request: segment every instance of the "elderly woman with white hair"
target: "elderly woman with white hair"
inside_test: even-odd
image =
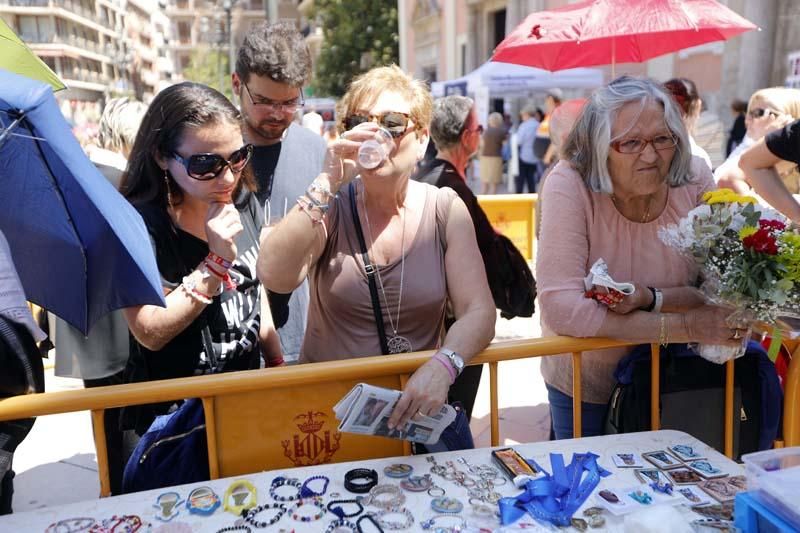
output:
[[[660,227],[677,222],[701,202],[702,193],[715,187],[709,168],[698,158],[692,158],[687,131],[675,102],[656,81],[622,76],[592,93],[563,147],[563,158],[554,169],[543,187],[544,205],[537,266],[537,281],[544,336],[607,337],[640,343],[701,342],[732,345],[740,342],[740,331],[725,324],[729,311],[706,304],[702,295],[694,286],[698,277],[692,262],[662,242],[657,234]],[[614,385],[613,370],[631,348],[585,351],[582,359],[583,435],[601,435],[606,406]],[[559,439],[572,437],[572,369],[569,354],[543,359],[541,369],[547,386],[555,437]],[[607,263],[610,275],[616,280],[634,283],[635,291],[631,296],[587,298],[583,281],[591,266],[601,257]]]

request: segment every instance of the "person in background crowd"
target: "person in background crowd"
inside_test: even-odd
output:
[[[755,191],[766,200],[769,204],[792,220],[796,224],[800,224],[800,200],[792,195],[776,170],[776,165],[782,161],[789,161],[796,166],[800,164],[800,120],[795,120],[781,129],[771,132],[743,153],[739,164]]]
[[[665,82],[664,87],[672,96],[681,112],[689,136],[689,140],[692,154],[701,158],[705,161],[711,171],[712,167],[713,169],[711,160],[707,152],[696,143],[692,135],[697,119],[700,114],[702,106],[702,102],[694,82],[686,78],[675,78]]]
[[[705,150],[709,157],[713,169],[715,169],[723,163],[726,158],[724,154],[725,144],[725,128],[723,123],[717,115],[709,110],[705,101],[701,99],[701,111],[694,125],[693,136],[698,146]]]
[[[731,111],[734,117],[733,123],[728,135],[726,146],[726,159],[733,151],[742,141],[746,133],[746,128],[745,117],[748,106],[747,102],[737,99],[731,103]]]
[[[51,336],[55,344],[55,376],[83,379],[84,388],[122,384],[124,380],[124,370],[129,357],[129,329],[122,310],[116,310],[99,319],[86,335],[55,315],[50,314]],[[90,150],[89,157],[109,181],[118,188],[142,119],[147,109],[143,103],[126,98],[114,98],[107,103],[100,120],[99,139],[101,147]],[[123,435],[119,427],[120,409],[106,409],[104,413],[106,438],[108,449],[110,486],[112,494],[120,494],[125,463],[123,451]]]
[[[317,362],[346,357],[360,357],[434,349],[438,353],[413,373],[389,419],[389,429],[404,425],[413,415],[438,413],[464,363],[487,346],[494,333],[495,311],[468,210],[452,189],[441,189],[409,179],[426,148],[432,103],[428,87],[395,66],[375,68],[353,80],[338,109],[342,137],[328,148],[325,168],[287,216],[264,237],[258,264],[259,277],[267,288],[281,292],[292,290],[309,274],[312,298],[300,362]],[[360,143],[374,137],[379,126],[389,130],[394,140],[391,155],[372,170],[357,164]],[[379,309],[372,308],[366,262],[376,269]],[[384,342],[377,333],[375,311],[381,312],[386,328]],[[448,300],[452,306],[455,321],[443,335]],[[357,228],[361,228],[369,259],[362,257]],[[472,124],[475,147],[477,147],[477,124]]]
[[[536,274],[543,336],[607,337],[640,343],[701,342],[730,345],[741,342],[741,331],[725,324],[730,311],[705,305],[703,296],[695,286],[697,270],[681,253],[660,241],[658,229],[677,222],[700,203],[702,195],[715,187],[709,168],[698,158],[692,158],[686,128],[676,104],[658,83],[652,80],[624,76],[593,92],[565,142],[562,157],[545,182],[543,211]],[[631,347],[584,352],[582,358],[583,436],[602,434],[607,404],[614,385],[614,369]],[[572,365],[569,353],[544,359],[540,367],[547,386],[554,434],[557,439],[572,438]],[[607,263],[610,277],[635,284],[634,294],[602,304],[604,294],[587,297],[584,281],[590,267],[601,257]]]
[[[329,144],[334,141],[338,139],[339,135],[338,134],[338,129],[335,122],[330,124],[325,127],[325,132],[323,136],[327,144]]]
[[[491,264],[495,232],[475,195],[466,183],[465,169],[469,161],[478,149],[480,137],[477,115],[472,98],[454,95],[441,98],[434,103],[430,129],[432,138],[440,148],[437,159],[422,164],[413,179],[439,187],[448,187],[456,192],[468,209],[488,279],[495,271]],[[450,396],[463,402],[466,413],[470,418],[480,380],[482,365],[466,367],[450,390]],[[489,118],[490,128],[493,121],[492,115],[500,115],[494,112]],[[452,320],[451,316],[446,322],[447,327]]]
[[[519,148],[519,172],[515,180],[515,193],[523,193],[526,185],[529,193],[535,193],[538,179],[537,170],[538,170],[537,161],[533,151],[533,146],[539,123],[532,117],[535,110],[532,106],[526,106],[521,112],[522,121],[518,127],[516,134],[517,144]]]
[[[751,191],[745,173],[738,167],[741,154],[767,134],[783,127],[795,119],[800,118],[800,90],[780,87],[757,90],[750,98],[745,121],[746,125],[746,135],[724,163],[713,173],[719,187],[730,188],[743,195]],[[796,166],[786,161],[781,161],[776,164],[776,170],[789,190],[794,193],[800,192],[800,176]]]
[[[546,114],[545,113],[541,108],[537,107],[536,106],[533,116],[534,119],[541,124],[546,118]]]
[[[303,106],[303,88],[311,74],[311,57],[305,40],[292,23],[283,22],[274,24],[261,24],[248,32],[238,53],[235,71],[232,76],[233,93],[237,95],[244,120],[243,134],[246,142],[254,145],[252,165],[257,185],[256,196],[262,207],[268,199],[271,217],[282,217],[321,171],[326,147],[326,140],[307,129],[292,123],[293,114]],[[289,364],[297,361],[306,327],[309,297],[308,285],[306,281],[289,294],[268,293],[268,298],[279,335],[284,356]]]
[[[258,368],[262,357],[267,367],[283,365],[279,342],[255,273],[261,217],[253,174],[248,165],[254,148],[242,140],[240,112],[221,93],[204,85],[186,82],[163,89],[154,99],[141,124],[120,191],[140,211],[150,236],[166,298],[166,308],[148,304],[124,309],[132,336],[131,352],[125,375],[127,383]],[[165,414],[172,407],[171,403],[123,407],[122,428],[143,435],[157,415]]]
[[[497,185],[502,182],[503,174],[503,165],[502,150],[503,144],[507,137],[507,132],[503,126],[502,115],[497,112],[489,114],[488,121],[488,128],[484,131],[480,125],[477,125],[479,133],[483,132],[481,152],[479,160],[480,164],[480,178],[482,185],[482,190],[481,194],[495,194],[497,189]]]
[[[538,160],[539,176],[541,177],[545,171],[555,160],[556,153],[555,148],[551,148],[550,119],[556,108],[561,105],[563,98],[563,94],[561,90],[557,88],[548,90],[545,100],[545,107],[546,111],[544,119],[540,123],[534,145],[534,153]]]
[[[302,122],[302,126],[319,135],[322,136],[324,123],[323,119],[321,115],[313,111],[303,114]]]

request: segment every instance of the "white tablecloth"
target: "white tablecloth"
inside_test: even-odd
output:
[[[183,507],[179,515],[167,523],[156,520],[157,509],[153,506],[160,493],[176,490],[183,500],[195,486],[208,485],[222,498],[229,485],[236,479],[246,479],[257,487],[259,504],[271,502],[268,490],[273,479],[278,476],[294,477],[303,480],[313,475],[325,475],[332,479],[326,493],[339,492],[342,500],[356,497],[344,489],[343,480],[345,472],[354,468],[372,468],[379,472],[379,483],[391,483],[397,485],[399,480],[383,475],[383,467],[393,463],[407,463],[414,467],[413,475],[422,475],[431,472],[425,455],[325,465],[257,473],[203,483],[100,499],[0,517],[0,532],[41,532],[58,520],[79,517],[91,517],[97,520],[125,514],[137,515],[152,525],[151,531],[182,531],[186,529],[174,529],[179,523],[187,525],[195,532],[215,532],[224,527],[233,525],[237,518],[219,508],[212,516],[204,517],[190,514]],[[632,469],[617,469],[609,457],[614,453],[630,452],[641,453],[664,449],[669,445],[689,443],[730,475],[743,474],[742,467],[685,433],[669,430],[662,431],[513,445],[524,457],[533,459],[545,469],[550,470],[549,453],[562,453],[567,464],[574,453],[592,452],[601,456],[599,464],[614,474],[601,480],[595,494],[604,488],[625,487],[639,484]],[[446,489],[447,496],[457,498],[465,504],[461,515],[471,527],[500,531],[512,531],[523,526],[526,531],[555,531],[554,527],[533,526],[534,520],[527,516],[521,519],[515,527],[501,528],[498,520],[474,515],[468,503],[466,490],[435,475],[431,475],[436,484]],[[335,517],[330,511],[318,522],[304,523],[294,521],[287,512],[275,526],[252,531],[273,531],[322,532]],[[430,506],[431,498],[425,492],[415,493],[404,491],[406,498],[405,506],[415,515],[415,523],[408,531],[421,531],[420,522],[435,515]],[[463,456],[471,464],[493,464],[488,448],[436,454],[435,458],[440,465]],[[605,512],[606,527],[589,531],[623,531],[623,519]],[[520,493],[510,482],[496,489],[505,497]],[[686,507],[676,507],[687,522],[701,517]],[[583,505],[581,509],[596,505],[593,495]],[[266,511],[256,519],[267,520],[275,514]],[[381,440],[376,438],[375,445],[380,446]],[[325,502],[332,499],[326,495]],[[575,516],[581,516],[580,509]]]

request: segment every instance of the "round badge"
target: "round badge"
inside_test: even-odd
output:
[[[383,470],[385,475],[392,478],[401,478],[409,476],[413,472],[413,467],[408,464],[391,464],[393,465],[386,466]]]
[[[403,489],[413,492],[423,492],[429,489],[432,485],[432,481],[429,475],[422,476],[410,476],[399,483]]]
[[[433,510],[439,513],[445,513],[456,514],[461,512],[463,508],[463,504],[458,500],[454,498],[444,497],[433,498],[431,502],[431,506]]]

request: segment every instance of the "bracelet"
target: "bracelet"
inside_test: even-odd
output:
[[[198,514],[204,516],[208,516],[214,513],[221,504],[220,499],[210,487],[202,486],[191,491],[186,502],[186,507],[191,514]]]
[[[444,520],[459,520],[460,524],[447,527],[443,527],[440,525],[434,529],[438,532],[452,532],[461,531],[467,527],[467,522],[463,517],[456,515],[435,515],[429,519],[420,523],[423,530],[427,530],[432,529],[435,524]]]
[[[367,496],[361,500],[364,505],[370,505],[388,510],[389,509],[399,508],[404,504],[406,499],[405,495],[398,486],[389,484],[381,484],[373,487]],[[389,498],[379,498],[385,495],[389,495]]]
[[[226,270],[228,270],[233,266],[233,262],[226,259],[213,252],[209,251],[208,255],[207,255],[206,259],[208,259],[212,262],[221,266]]]
[[[362,468],[359,468],[348,471],[345,475],[344,482],[345,489],[352,493],[363,494],[368,492],[377,485],[378,479],[378,474],[376,470]]]
[[[236,282],[233,279],[228,271],[222,272],[218,271],[206,257],[202,265],[203,273],[206,278],[206,271],[220,280],[227,290],[235,290],[237,286]]]
[[[432,358],[437,361],[444,366],[447,370],[451,380],[451,384],[453,384],[456,378],[456,372],[449,360],[444,355],[437,352]],[[445,360],[442,359],[444,356]]]
[[[315,218],[311,212],[311,210],[313,207],[310,203],[304,204],[302,201],[302,197],[297,198],[297,203],[301,211],[307,215],[311,220],[313,225],[322,224],[322,218]]]
[[[217,530],[217,533],[221,533],[236,532],[240,531],[248,533],[252,532],[251,528],[245,525],[233,525],[235,526],[230,526]]]
[[[272,482],[269,492],[270,496],[276,501],[283,502],[295,501],[301,498],[301,485],[299,480],[295,478],[276,477]],[[297,489],[297,493],[293,495],[283,496],[276,494],[276,489],[282,486],[290,486]]]
[[[359,533],[364,533],[364,530],[361,525],[361,522],[366,520],[372,523],[374,527],[380,532],[378,533],[383,533],[383,529],[372,514],[366,514],[358,519],[356,523],[357,528]]]
[[[224,510],[237,516],[241,516],[243,511],[247,510],[257,505],[257,490],[248,480],[237,480],[232,483],[226,491],[223,500],[223,506]],[[231,497],[233,500],[233,504],[230,503]]]
[[[312,476],[305,480],[301,486],[300,495],[301,498],[316,497],[321,497],[326,493],[330,480],[328,477],[321,475],[315,475],[317,476]],[[310,488],[309,484],[317,480],[321,480],[324,482],[321,491],[316,491]]]
[[[660,314],[660,328],[659,339],[658,341],[661,346],[667,346],[668,342],[667,328],[666,321],[666,314]]]
[[[189,275],[182,278],[182,282],[183,286],[191,290],[197,290],[198,281]],[[221,283],[213,295],[205,295],[202,291],[198,291],[199,294],[204,296],[210,299],[214,296],[218,296],[222,294],[224,289]],[[209,277],[204,273],[202,273],[202,264],[201,267],[201,273],[204,278]]]
[[[347,500],[333,500],[327,504],[327,510],[340,518],[351,518],[359,515],[363,510],[363,504],[357,499],[351,499]],[[350,504],[355,505],[359,508],[356,512],[348,513],[345,512],[341,505],[337,504]]]
[[[285,360],[281,356],[280,358],[272,359],[268,359],[268,367],[277,367],[284,364]]]
[[[648,288],[651,292],[653,296],[653,300],[649,306],[644,310],[648,312],[652,312],[659,313],[663,305],[663,294],[661,290],[657,288],[649,287]]]
[[[357,525],[342,518],[340,518],[331,522],[328,527],[325,531],[325,533],[335,533],[339,531],[344,529],[348,529],[352,533],[357,533],[358,529]]]
[[[324,215],[329,209],[329,204],[323,203],[315,198],[307,192],[300,198],[305,198],[310,205],[321,210]]]
[[[326,514],[327,510],[325,506],[319,498],[308,498],[306,499],[298,499],[291,509],[292,513],[292,519],[296,521],[305,522],[310,522],[319,520]],[[317,508],[317,512],[312,515],[304,515],[299,512],[301,507],[305,506],[310,505]]]
[[[257,528],[266,528],[278,522],[286,512],[286,508],[284,504],[278,503],[267,503],[243,512],[243,519],[252,525]],[[269,509],[275,509],[279,512],[269,520],[260,522],[255,520],[255,515]]]
[[[68,532],[81,532],[89,529],[96,524],[95,518],[85,517],[78,517],[80,518],[75,518],[60,520],[48,526],[44,533],[57,533],[63,531],[65,527]]]
[[[414,518],[412,513],[408,509],[403,507],[404,508],[397,508],[382,510],[375,514],[376,520],[381,527],[388,530],[401,530],[410,528],[414,522]],[[393,515],[395,514],[404,516],[404,522],[391,521],[384,519],[388,515]]]
[[[333,196],[333,195],[328,185],[323,184],[316,179],[308,186],[306,192],[318,192],[329,197]]]
[[[186,293],[193,299],[197,301],[206,305],[213,303],[212,298],[196,289],[196,283],[188,277],[184,277],[181,286]]]
[[[642,309],[643,311],[648,312],[653,312],[656,302],[656,293],[654,288],[648,286],[649,291],[650,291],[652,296],[652,300],[650,304],[646,307]]]

